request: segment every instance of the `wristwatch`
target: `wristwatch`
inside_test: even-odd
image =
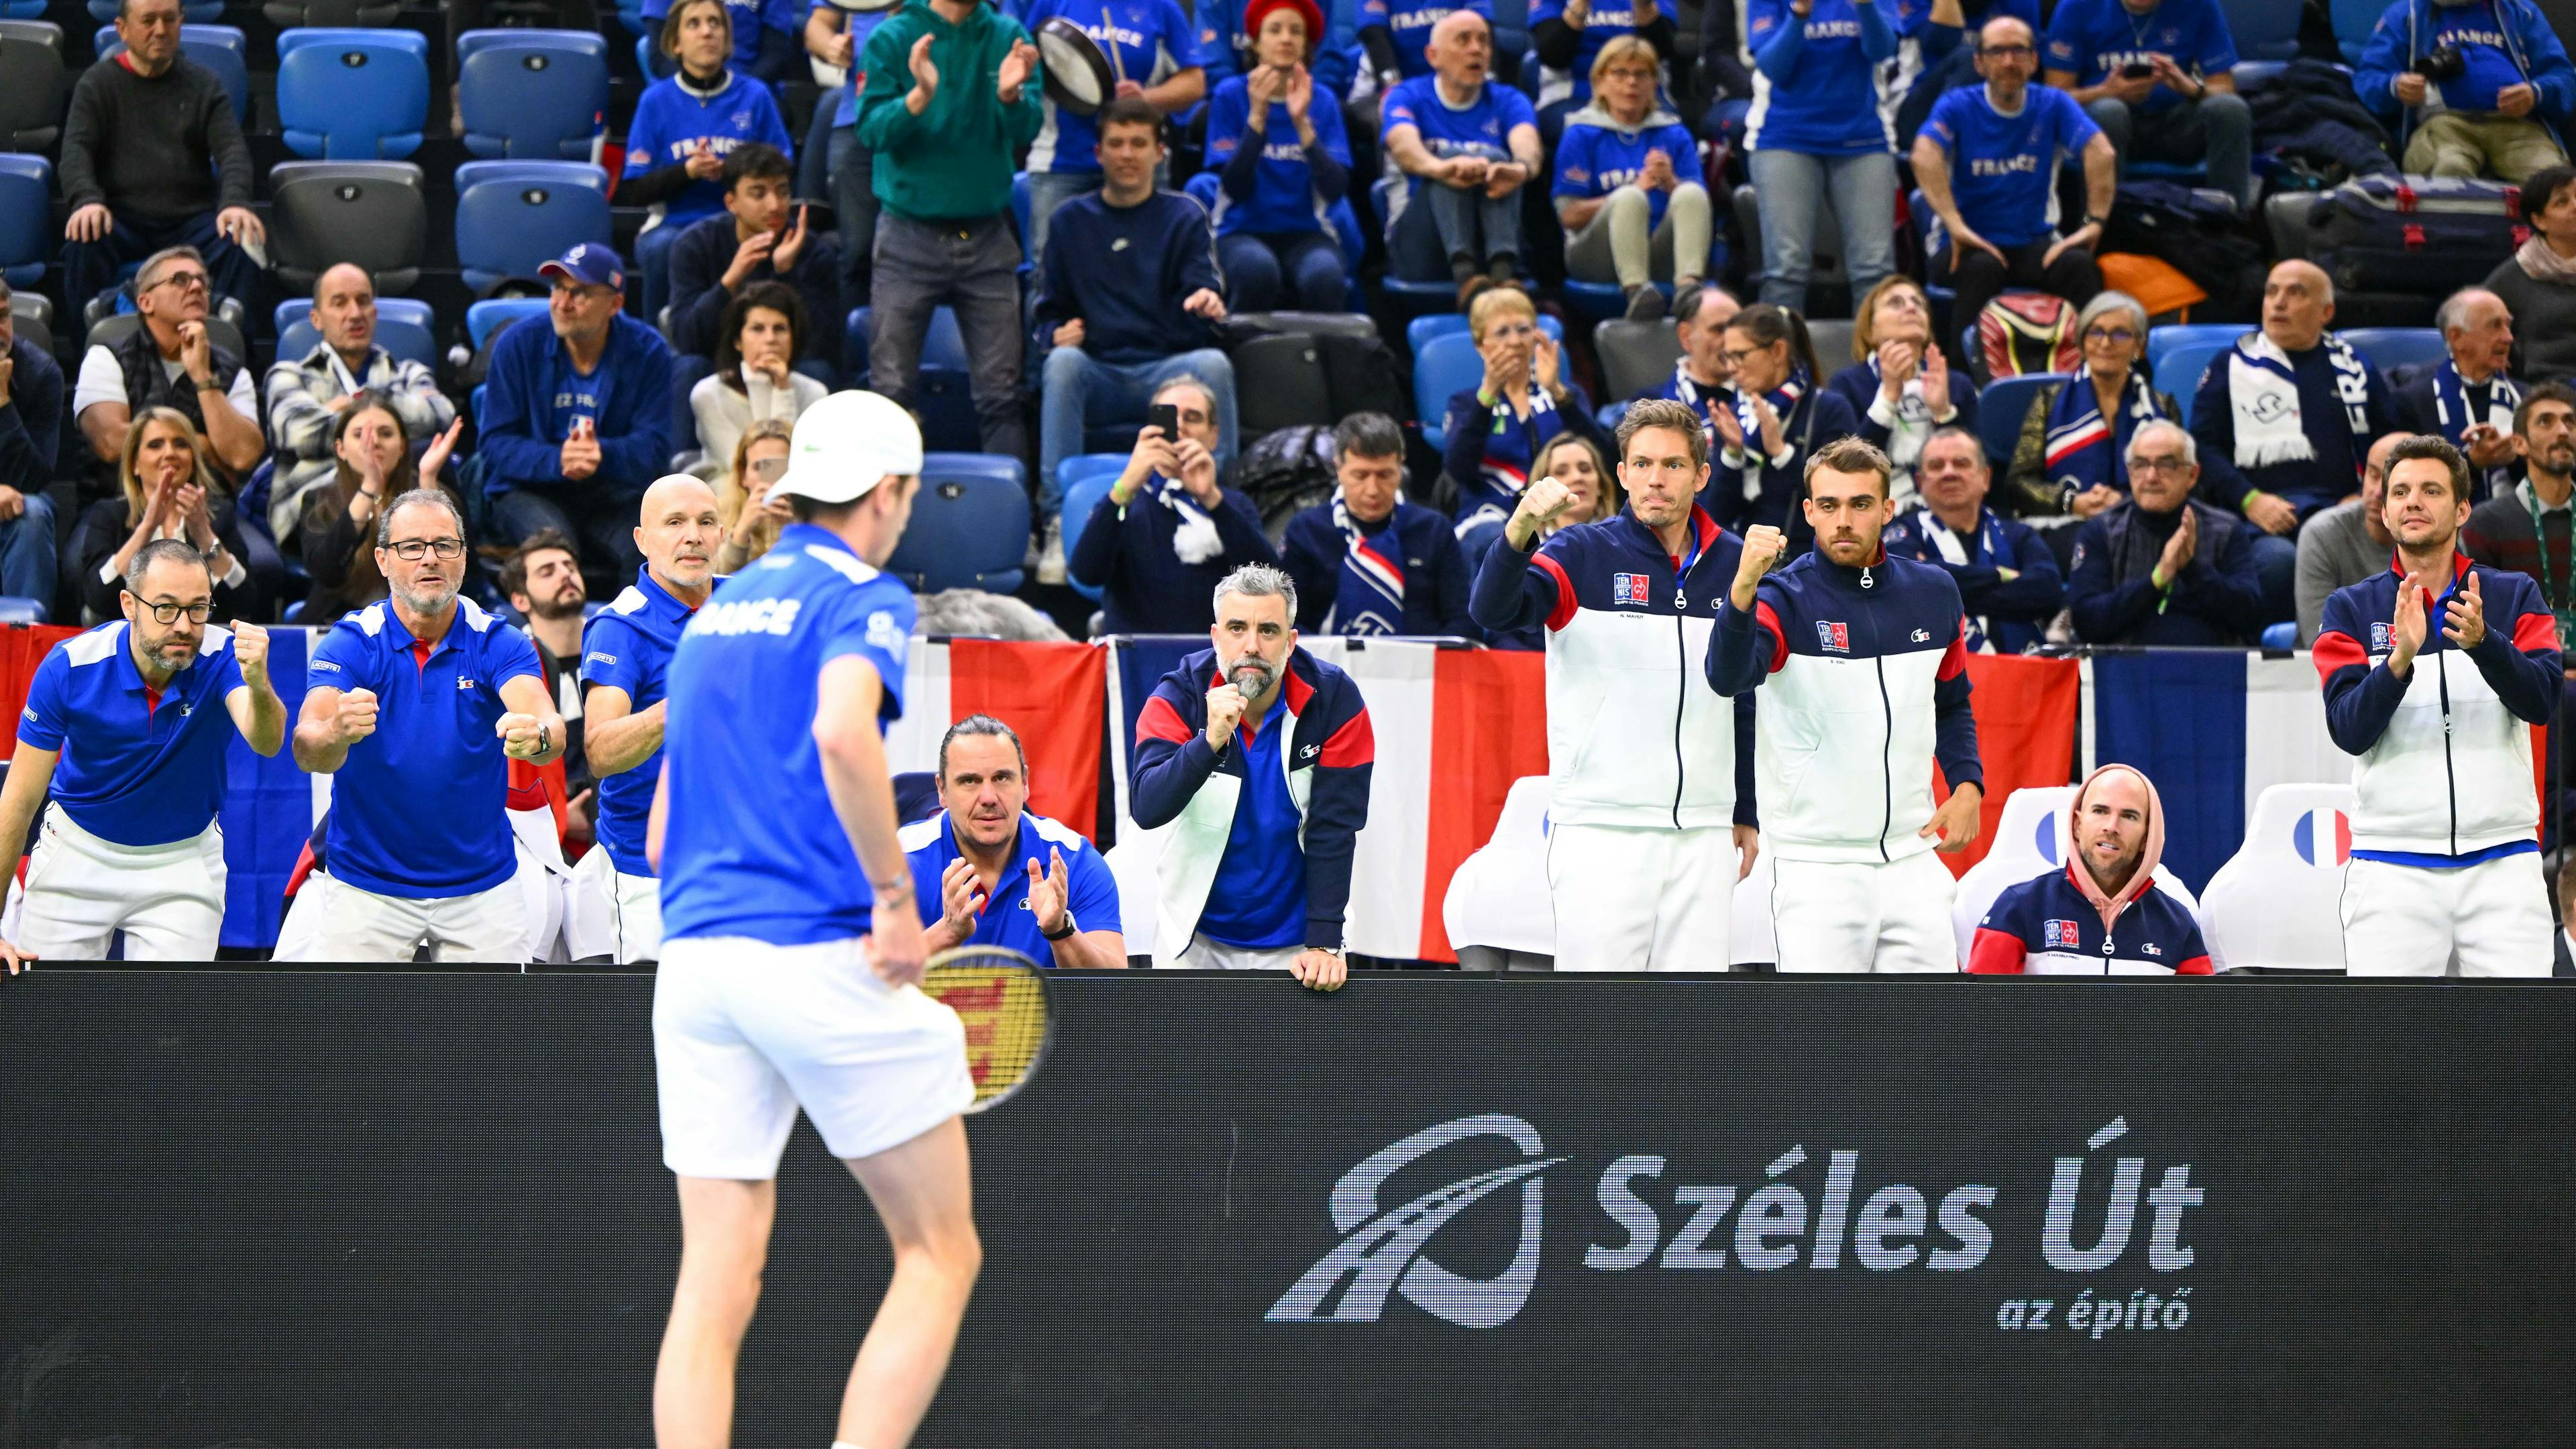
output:
[[[1060,941],[1074,934],[1080,929],[1077,921],[1071,910],[1067,909],[1064,913],[1062,929],[1052,932],[1041,931],[1042,938],[1050,942]]]

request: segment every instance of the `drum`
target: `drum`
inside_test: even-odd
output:
[[[1043,71],[1042,82],[1046,96],[1060,108],[1075,115],[1088,116],[1098,113],[1116,94],[1116,76],[1110,59],[1090,36],[1072,21],[1058,15],[1041,23],[1035,37]]]

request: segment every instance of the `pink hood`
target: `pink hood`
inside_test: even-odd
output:
[[[2079,891],[2098,910],[2107,932],[2119,913],[2153,885],[2153,878],[2165,840],[2165,825],[2160,798],[2151,780],[2134,768],[2120,763],[2101,766],[2079,788],[2065,815],[2065,838],[2068,876]],[[2106,893],[2095,879],[2080,848],[2078,835],[2085,799],[2096,784],[2115,772],[2133,777],[2143,789],[2147,802],[2147,830],[2143,850],[2132,877],[2116,896]]]

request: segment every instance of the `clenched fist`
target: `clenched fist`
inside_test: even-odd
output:
[[[1211,749],[1222,752],[1232,740],[1247,703],[1238,688],[1230,682],[1214,687],[1205,695],[1208,719],[1205,734]]]
[[[1506,529],[1507,541],[1516,549],[1528,549],[1531,540],[1550,527],[1571,506],[1573,497],[1570,489],[1551,475],[1542,477],[1529,484],[1521,496]]]
[[[1744,539],[1736,577],[1730,591],[1730,604],[1741,612],[1752,609],[1758,583],[1778,562],[1785,549],[1785,536],[1779,528],[1765,525],[1754,525],[1748,529]]]
[[[236,623],[231,626],[236,663],[246,682],[255,685],[266,678],[270,639],[267,631],[257,624]]]
[[[527,760],[542,755],[550,742],[535,716],[511,711],[502,715],[495,723],[496,735],[503,741],[505,754],[516,759]]]
[[[353,745],[373,734],[378,726],[379,705],[377,698],[371,690],[359,688],[343,692],[337,703],[334,725],[337,742],[344,746]]]

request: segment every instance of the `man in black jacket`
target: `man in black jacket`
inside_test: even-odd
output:
[[[767,144],[747,143],[727,154],[722,174],[727,215],[699,221],[685,229],[670,247],[670,338],[676,352],[711,358],[718,348],[721,321],[728,304],[748,285],[767,280],[782,281],[798,291],[812,325],[806,359],[838,368],[844,328],[843,300],[838,281],[840,260],[834,241],[809,230],[803,208],[792,205],[793,168],[784,154]]]

